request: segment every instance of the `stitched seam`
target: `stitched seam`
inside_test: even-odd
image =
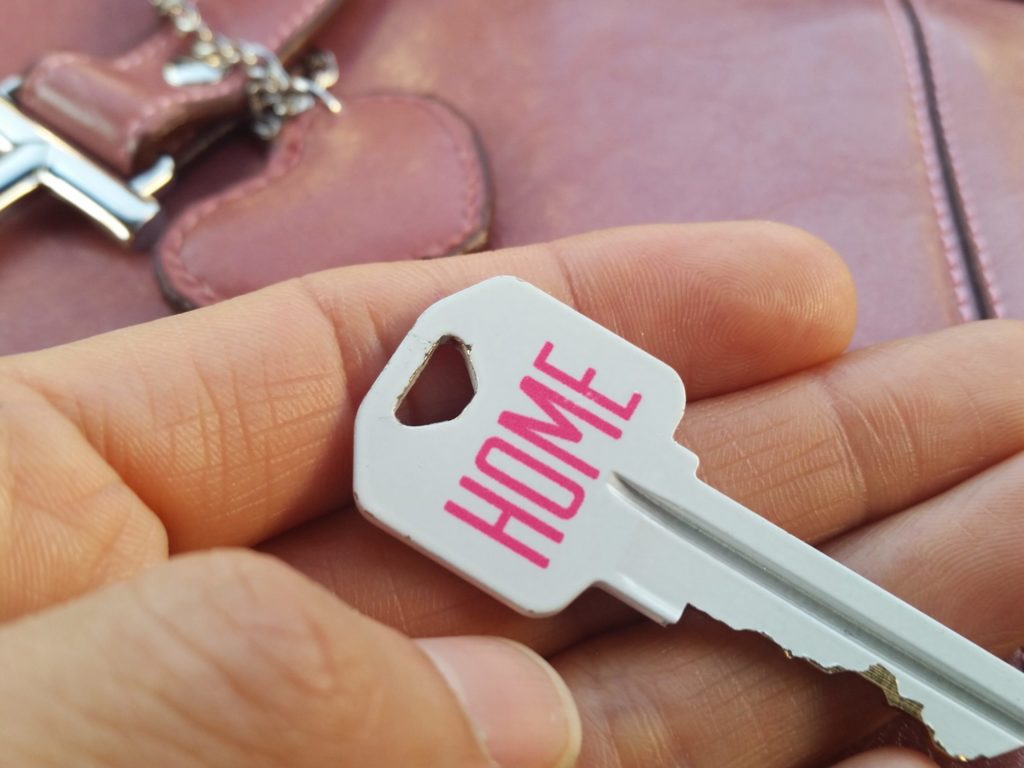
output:
[[[945,78],[941,50],[932,44],[932,39],[925,22],[927,7],[925,0],[908,0],[918,11],[922,32],[929,54],[939,122],[945,136],[948,156],[959,193],[966,227],[973,246],[973,254],[976,259],[980,281],[989,301],[994,317],[1003,317],[1007,314],[999,290],[995,283],[994,267],[986,239],[981,233],[976,211],[975,200],[960,148],[961,144],[953,116],[954,112],[944,84]]]
[[[167,277],[189,300],[188,292],[192,290],[207,303],[215,303],[225,298],[221,293],[193,270],[184,258],[183,250],[186,238],[203,222],[222,209],[242,198],[258,193],[275,181],[289,174],[300,162],[306,143],[306,139],[314,119],[319,115],[319,111],[312,111],[294,123],[293,136],[289,136],[283,150],[274,156],[267,170],[259,176],[234,188],[229,192],[201,203],[184,216],[181,220],[168,234],[160,250]]]
[[[473,230],[475,220],[478,218],[482,200],[483,178],[478,165],[473,162],[474,157],[471,146],[461,142],[449,123],[439,113],[440,107],[432,102],[416,97],[394,95],[392,96],[375,96],[367,98],[382,103],[397,103],[413,106],[428,115],[434,123],[440,127],[444,133],[451,149],[459,164],[464,188],[461,215],[460,230],[446,242],[429,246],[411,253],[404,258],[427,258],[447,255],[467,240]]]
[[[929,115],[924,79],[919,67],[914,42],[907,30],[898,5],[900,0],[883,0],[889,18],[896,36],[908,83],[915,125],[923,157],[930,195],[932,199],[945,257],[961,319],[966,322],[975,319],[967,277],[962,260],[962,248],[954,226],[953,219],[943,180],[934,130]]]
[[[291,173],[299,164],[314,117],[320,114],[317,109],[296,121],[296,143],[288,148],[292,151],[276,155],[265,173],[219,197],[205,201],[189,212],[168,233],[160,250],[167,277],[188,300],[193,299],[188,293],[193,288],[206,303],[213,303],[226,298],[191,266],[184,257],[184,246],[186,238],[212,216],[238,200],[261,191],[277,180]],[[482,173],[477,171],[470,152],[460,145],[450,125],[437,114],[438,107],[416,97],[396,96],[372,96],[362,100],[414,105],[427,113],[444,131],[459,162],[465,188],[460,231],[445,244],[434,244],[411,252],[403,258],[411,259],[444,255],[465,241],[472,232],[474,223],[480,211],[483,184]]]

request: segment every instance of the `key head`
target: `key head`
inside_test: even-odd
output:
[[[560,611],[590,585],[620,583],[624,564],[636,562],[650,527],[614,496],[615,471],[644,464],[645,458],[675,446],[672,436],[686,403],[682,382],[672,368],[533,286],[508,276],[482,282],[436,303],[420,317],[364,399],[356,418],[354,486],[357,505],[370,519],[520,611],[538,616]],[[476,393],[459,417],[447,422],[412,427],[401,424],[395,413],[437,347],[451,338],[463,347]],[[648,610],[666,621],[682,610],[682,606]]]

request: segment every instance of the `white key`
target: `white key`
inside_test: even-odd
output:
[[[488,280],[436,303],[421,316],[361,404],[355,426],[355,492],[358,505],[369,518],[521,612],[542,616],[560,611],[590,586],[601,586],[661,623],[676,622],[688,604],[737,629],[768,635],[790,655],[808,660],[826,671],[856,671],[882,688],[889,702],[925,722],[941,749],[956,757],[994,756],[1024,746],[1024,674],[697,479],[697,457],[672,439],[686,402],[682,382],[672,368],[523,281],[503,276]],[[400,424],[395,412],[438,345],[449,338],[462,343],[477,392],[458,419],[414,428]]]

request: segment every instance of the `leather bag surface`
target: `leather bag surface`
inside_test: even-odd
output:
[[[16,352],[59,343],[174,312],[153,274],[182,266],[215,289],[177,302],[193,306],[293,275],[345,263],[431,255],[481,246],[485,213],[475,210],[477,228],[456,244],[463,219],[441,228],[436,217],[458,215],[449,210],[397,217],[424,230],[422,243],[402,242],[393,200],[417,187],[451,186],[462,208],[489,205],[489,245],[500,248],[608,226],[649,222],[766,218],[801,226],[831,243],[851,264],[862,300],[857,345],[933,330],[983,316],[1024,316],[1024,141],[1019,130],[1024,121],[1024,4],[1011,0],[741,0],[655,0],[639,5],[621,0],[496,0],[348,0],[324,24],[315,42],[337,54],[343,75],[335,91],[347,100],[387,94],[438,96],[468,120],[486,157],[493,200],[438,169],[406,181],[401,166],[363,162],[357,172],[304,137],[327,116],[292,121],[277,147],[298,144],[287,180],[263,184],[258,200],[237,188],[274,171],[273,153],[236,133],[186,168],[166,197],[165,237],[148,252],[124,250],[60,203],[40,193],[0,216],[0,352]],[[51,51],[70,50],[105,58],[123,54],[156,32],[159,23],[146,3],[135,0],[46,0],[12,0],[6,6],[0,72],[20,73]],[[305,202],[303,228],[248,226],[301,198]],[[245,16],[245,2],[235,0],[239,13],[223,15],[222,24]],[[382,190],[368,198],[359,191],[368,178]],[[195,207],[205,203],[207,213],[196,223]],[[182,210],[193,214],[184,234]]]

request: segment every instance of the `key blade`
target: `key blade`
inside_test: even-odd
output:
[[[609,483],[620,497],[673,535],[650,540],[648,561],[658,574],[634,574],[642,581],[672,580],[689,604],[736,630],[754,631],[771,639],[791,657],[805,659],[826,672],[856,671],[881,689],[889,703],[920,720],[929,730],[936,745],[949,755],[963,760],[997,756],[1024,746],[1024,675],[973,643],[692,476],[680,471],[670,455],[658,469],[649,462],[616,473]],[[691,453],[676,445],[677,458]]]
[[[696,479],[697,458],[672,439],[686,400],[681,380],[670,367],[535,288],[513,278],[493,278],[439,301],[421,316],[363,400],[355,424],[354,490],[358,507],[373,521],[522,613],[541,616],[561,610],[590,586],[601,585],[662,624],[676,621],[689,603],[735,628],[766,634],[793,655],[808,659],[824,669],[858,671],[884,690],[892,703],[923,719],[946,752],[966,758],[1001,754],[1024,744],[1024,675]],[[399,423],[395,412],[438,345],[451,338],[462,344],[477,392],[460,416],[448,422],[412,427]]]

